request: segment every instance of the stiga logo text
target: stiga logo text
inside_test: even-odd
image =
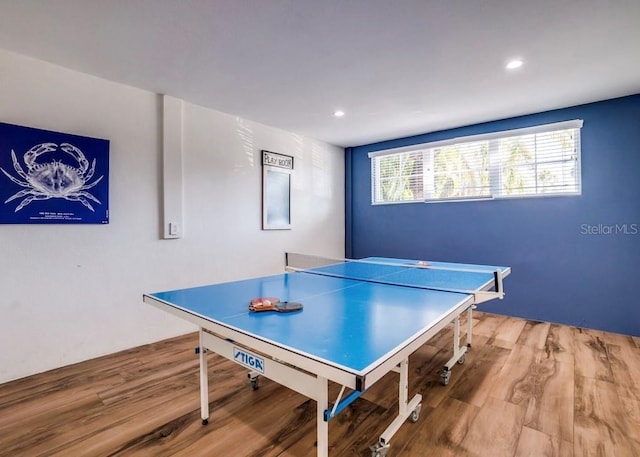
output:
[[[250,369],[264,374],[264,359],[252,353],[242,349],[233,346],[233,358],[235,362],[249,368]]]

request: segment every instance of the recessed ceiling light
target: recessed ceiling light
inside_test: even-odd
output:
[[[343,117],[345,114],[345,112],[341,110],[337,110],[334,112],[334,116],[337,117]]]
[[[520,59],[513,59],[506,64],[506,69],[510,69],[509,70],[520,68],[523,64],[523,61]]]

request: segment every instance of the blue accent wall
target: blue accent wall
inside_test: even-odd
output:
[[[481,310],[507,315],[640,336],[640,140],[640,94],[595,103],[346,149],[346,257],[383,256],[512,266],[512,274],[505,281],[506,299],[483,304]],[[392,204],[372,206],[371,201],[371,166],[368,152],[457,137],[563,121],[582,118],[582,196],[570,196],[465,202]]]

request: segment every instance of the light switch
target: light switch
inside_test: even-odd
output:
[[[173,222],[170,222],[169,225],[169,235],[178,235],[178,224]]]

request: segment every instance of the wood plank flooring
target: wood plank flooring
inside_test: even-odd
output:
[[[440,385],[439,374],[451,351],[452,327],[448,327],[410,357],[410,396],[419,391],[423,396],[422,413],[417,423],[405,423],[392,441],[389,457],[458,456],[538,456],[621,456],[640,457],[640,338],[481,313],[474,313],[474,343],[463,364],[455,366],[448,387]],[[190,334],[66,367],[0,385],[0,456],[201,456],[304,457],[315,456],[315,402],[262,377],[259,390],[252,391],[243,368],[213,354],[209,356],[211,417],[207,426],[200,425],[199,404],[198,358],[194,353],[198,335]],[[397,373],[391,373],[329,423],[330,457],[370,456],[369,447],[395,416],[397,407]],[[338,386],[331,386],[331,398],[337,396]]]

